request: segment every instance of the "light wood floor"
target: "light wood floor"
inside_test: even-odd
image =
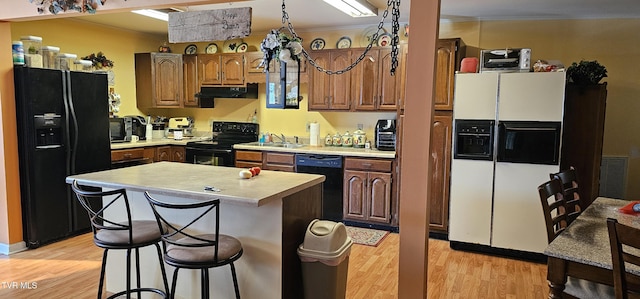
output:
[[[14,254],[10,256],[0,255],[0,298],[96,298],[102,251],[93,245],[90,233],[36,249]],[[431,239],[429,245],[428,298],[547,298],[548,288],[546,281],[546,265],[461,251],[450,250],[447,241]],[[398,257],[399,235],[390,233],[377,248],[354,244],[350,255],[347,285],[347,299],[386,299],[397,298]],[[29,285],[30,289],[19,288],[20,284]]]

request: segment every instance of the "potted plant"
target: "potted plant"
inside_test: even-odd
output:
[[[572,65],[568,67],[567,71],[567,75],[569,82],[574,83],[578,85],[596,85],[603,79],[601,78],[607,77],[607,72],[606,67],[598,63],[596,60],[592,61],[587,61],[581,60],[579,63],[573,62]]]

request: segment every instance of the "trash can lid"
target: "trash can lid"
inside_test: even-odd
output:
[[[304,242],[300,247],[304,250],[308,251],[321,252],[325,253],[329,255],[338,254],[346,249],[346,245],[351,243],[350,239],[347,235],[346,228],[343,223],[316,219],[309,224],[305,235]]]

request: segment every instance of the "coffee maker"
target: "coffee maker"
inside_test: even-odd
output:
[[[396,147],[396,119],[382,119],[377,121],[375,128],[375,132],[374,136],[375,146],[378,150],[387,151],[395,151]]]

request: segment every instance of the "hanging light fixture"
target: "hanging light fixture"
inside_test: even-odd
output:
[[[327,3],[331,5],[352,17],[364,17],[377,16],[378,9],[366,0],[323,0]]]

